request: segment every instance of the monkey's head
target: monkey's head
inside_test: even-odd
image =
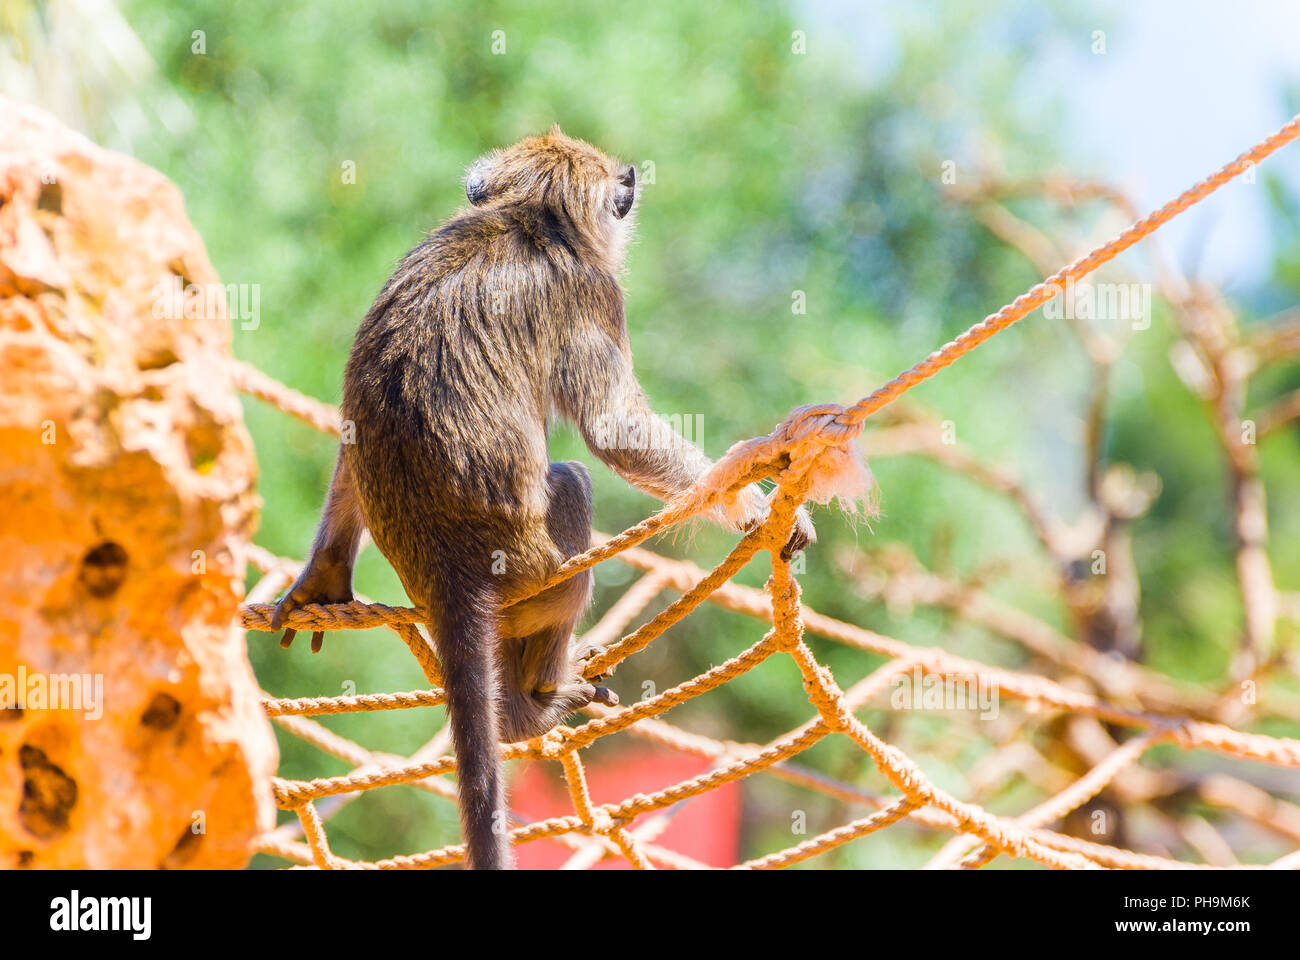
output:
[[[483,157],[470,166],[465,181],[466,196],[475,207],[503,207],[513,205],[539,205],[555,218],[567,224],[609,258],[613,266],[621,262],[623,249],[630,231],[636,192],[636,169],[630,164],[622,164],[586,142],[566,136],[556,124],[546,135],[527,138]]]

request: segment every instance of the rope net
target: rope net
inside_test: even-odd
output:
[[[909,570],[912,597],[955,610],[1090,682],[1085,685],[991,666],[935,648],[910,644],[816,612],[801,602],[800,586],[781,550],[827,456],[857,438],[864,420],[1109,260],[1300,134],[1300,116],[1208,178],[1031,289],[853,406],[823,404],[798,408],[770,435],[735,445],[689,492],[649,518],[566,562],[535,593],[608,559],[617,559],[642,575],[587,633],[606,648],[585,669],[592,679],[640,651],[705,602],[768,624],[755,644],[697,676],[625,707],[588,706],[586,722],[502,748],[502,759],[531,758],[560,764],[574,813],[515,825],[510,836],[516,846],[549,837],[573,849],[572,865],[589,865],[607,856],[623,857],[638,869],[702,867],[693,858],[655,843],[667,816],[639,818],[743,778],[763,773],[861,809],[865,815],[781,850],[736,865],[743,868],[774,869],[802,862],[901,821],[954,834],[929,866],[976,868],[1003,854],[1057,868],[1187,868],[1205,866],[1074,837],[1048,828],[1127,776],[1149,750],[1163,744],[1300,770],[1300,740],[1244,732],[1206,717],[1222,716],[1224,700],[1181,692],[1141,664],[1105,655],[975,591]],[[1034,723],[1067,716],[1131,733],[1121,744],[1109,739],[1090,767],[1020,816],[1002,816],[940,788],[904,750],[885,741],[855,715],[908,673],[945,682],[971,678],[1022,704]],[[273,779],[276,802],[299,818],[262,836],[258,851],[301,865],[335,869],[423,869],[464,860],[462,844],[370,862],[348,860],[332,853],[323,823],[338,799],[401,783],[454,800],[456,763],[443,730],[409,758],[374,752],[309,718],[317,715],[436,706],[444,702],[435,650],[419,626],[425,619],[418,609],[368,602],[363,598],[346,604],[310,605],[289,615],[287,627],[317,631],[388,627],[412,652],[432,688],[408,692],[264,700],[267,713],[283,730],[352,765],[350,774],[306,780]],[[670,709],[712,691],[774,657],[789,658],[797,666],[812,712],[807,722],[764,744],[726,742],[681,729],[660,718]],[[620,732],[712,762],[704,774],[614,802],[593,802],[580,750]],[[645,550],[640,543],[721,504],[743,486],[767,476],[776,482],[768,518],[710,571]],[[1271,829],[1297,848],[1270,866],[1300,868],[1300,810],[1233,776],[1215,775],[1199,783],[1200,798]],[[876,795],[798,764],[798,754],[830,737],[846,738],[868,755],[897,795]],[[237,387],[325,433],[339,434],[338,410],[282,385],[245,363],[234,364]],[[885,663],[845,690],[804,640],[808,633],[885,659]],[[252,545],[248,559],[265,574],[249,598],[270,600],[294,578],[302,565]],[[1050,553],[1060,556],[1051,531],[1013,480],[967,463],[968,472],[1019,501]],[[772,574],[763,591],[730,581],[760,550],[771,554]],[[249,602],[240,610],[245,629],[270,632],[271,602]],[[665,609],[625,635],[623,631],[666,590],[679,594]],[[1285,609],[1269,578],[1270,628]],[[1213,839],[1191,843],[1213,861]],[[928,451],[951,466],[959,453]],[[1114,199],[1105,191],[1081,189],[1079,195]],[[1243,590],[1248,607],[1253,596],[1243,567]]]

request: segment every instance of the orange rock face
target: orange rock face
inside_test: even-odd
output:
[[[180,289],[216,290],[217,278],[173,184],[131,158],[100,149],[37,109],[0,97],[0,709],[0,867],[240,867],[248,862],[252,838],[274,822],[269,780],[278,762],[274,738],[263,712],[235,613],[243,594],[244,551],[257,517],[254,454],[227,366],[231,336],[223,301],[209,295],[178,309]]]

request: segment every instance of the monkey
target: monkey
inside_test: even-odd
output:
[[[664,501],[689,489],[713,462],[652,412],[634,371],[620,279],[636,201],[636,169],[561,131],[557,123],[549,132],[492,152],[472,163],[463,182],[469,206],[455,212],[403,258],[361,322],[345,369],[341,413],[354,427],[352,442],[342,443],[308,563],[273,610],[272,627],[278,631],[289,613],[307,604],[351,601],[353,565],[365,530],[393,567],[413,604],[427,612],[441,668],[457,766],[462,828],[470,869],[511,867],[499,744],[535,738],[587,703],[617,704],[612,692],[583,678],[584,663],[598,652],[573,635],[592,598],[592,573],[586,570],[520,603],[504,604],[545,582],[562,563],[590,548],[593,485],[583,462],[549,462],[546,430],[557,417],[575,424],[592,454],[634,486]],[[767,516],[767,499],[758,485],[749,485],[717,519],[733,530],[751,530]],[[789,555],[815,540],[815,530],[801,507],[785,553]],[[323,632],[314,632],[311,648],[319,651]],[[289,646],[296,631],[287,628],[281,646]]]

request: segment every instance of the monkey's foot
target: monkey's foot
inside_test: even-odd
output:
[[[554,693],[555,698],[559,701],[571,704],[570,710],[578,708],[592,702],[600,703],[609,706],[616,706],[619,702],[617,695],[607,688],[584,682],[579,682],[562,686]]]
[[[604,654],[607,649],[606,645],[598,642],[581,639],[575,636],[570,647],[570,654],[572,661],[576,664],[583,664]],[[611,666],[603,673],[590,679],[597,680],[603,680],[613,675],[615,667]]]
[[[606,687],[594,685],[580,679],[577,681],[559,686],[545,685],[535,688],[533,695],[534,699],[542,700],[549,704],[563,704],[568,706],[567,713],[593,702],[614,706],[619,703],[617,695]]]
[[[351,565],[320,563],[314,558],[308,562],[301,574],[275,606],[271,620],[272,630],[280,629],[289,614],[311,603],[331,604],[352,602],[353,598],[351,587]],[[324,631],[313,631],[311,646],[313,654],[322,650]],[[289,648],[298,631],[293,628],[287,628],[281,640],[281,648]]]
[[[610,690],[579,679],[550,689],[534,689],[530,694],[512,690],[500,699],[501,712],[500,740],[506,743],[524,741],[548,732],[567,715],[593,702],[609,706],[618,706],[618,697]]]

